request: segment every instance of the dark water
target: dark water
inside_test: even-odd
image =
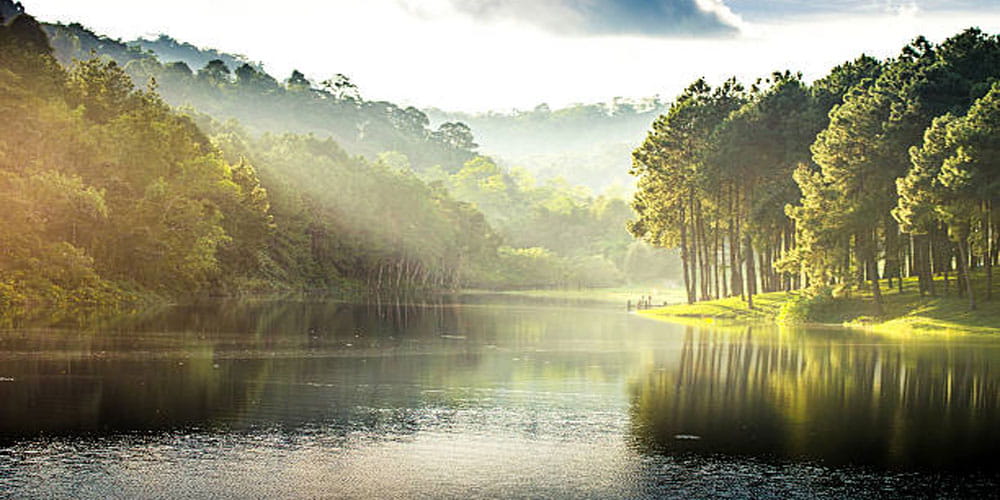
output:
[[[994,497],[1000,474],[1000,341],[966,337],[884,338],[842,330],[780,330],[772,327],[694,328],[651,321],[613,309],[497,302],[480,298],[464,305],[380,306],[290,302],[217,303],[181,308],[85,331],[61,329],[0,331],[0,497],[184,498],[411,497],[900,497]]]

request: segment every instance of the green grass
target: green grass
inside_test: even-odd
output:
[[[1000,273],[994,277],[993,301],[985,301],[985,279],[980,275],[974,275],[973,282],[978,304],[977,310],[969,312],[967,299],[956,296],[956,280],[952,277],[946,294],[942,277],[935,279],[938,297],[919,297],[916,278],[904,280],[904,291],[900,294],[895,286],[890,291],[885,280],[881,282],[884,302],[884,312],[879,316],[871,293],[867,291],[852,291],[849,296],[841,296],[818,301],[809,307],[804,318],[787,314],[797,300],[802,301],[805,297],[802,292],[777,292],[754,296],[754,310],[748,309],[746,303],[738,297],[692,304],[674,305],[642,312],[643,315],[685,323],[713,321],[760,321],[834,324],[892,334],[1000,334]]]
[[[778,292],[758,295],[754,297],[754,309],[749,309],[746,303],[738,297],[688,304],[681,304],[643,311],[642,314],[653,316],[667,316],[693,318],[710,318],[722,320],[737,320],[768,321],[775,320],[782,304],[789,300],[791,293]]]

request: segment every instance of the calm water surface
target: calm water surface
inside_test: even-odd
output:
[[[907,339],[878,337],[842,330],[784,330],[763,326],[695,328],[647,320],[613,308],[548,304],[480,297],[460,305],[372,306],[322,302],[218,302],[185,307],[89,330],[33,329],[0,332],[0,498],[86,497],[255,498],[332,497],[801,497],[994,496],[1000,483],[1000,341],[966,337]]]

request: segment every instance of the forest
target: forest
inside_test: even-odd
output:
[[[363,99],[347,76],[315,85],[297,71],[281,83],[242,57],[200,50],[165,37],[146,43],[208,61],[195,72],[183,62],[162,63],[153,52],[94,34],[80,25],[43,25],[6,0],[0,30],[0,112],[8,118],[0,144],[0,194],[7,209],[0,217],[0,307],[13,319],[53,313],[68,318],[93,311],[115,312],[157,302],[198,296],[314,292],[345,296],[468,288],[586,287],[609,286],[673,273],[677,262],[668,253],[632,239],[623,226],[634,215],[623,194],[599,196],[561,180],[538,180],[524,169],[500,167],[489,157],[478,154],[471,129],[460,122],[445,122],[432,131],[423,111]]]
[[[656,121],[643,144],[634,151],[632,172],[640,182],[632,204],[638,215],[629,225],[631,233],[653,244],[680,250],[688,303],[738,295],[752,308],[757,293],[805,289],[810,300],[865,290],[881,311],[883,296],[880,280],[902,292],[905,283],[915,283],[920,295],[957,294],[966,300],[970,310],[991,297],[993,267],[997,260],[997,232],[994,203],[1000,193],[1000,37],[971,28],[936,44],[918,36],[894,57],[883,60],[864,55],[835,67],[825,76],[809,84],[792,71],[781,71],[747,85],[732,79],[714,87],[700,79],[692,83]],[[986,285],[978,290],[971,276],[983,276]]]

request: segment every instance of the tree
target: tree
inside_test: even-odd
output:
[[[350,101],[360,101],[361,99],[359,88],[352,82],[348,76],[338,73],[332,78],[325,80],[321,83],[322,88],[336,99]]]
[[[71,105],[83,107],[85,116],[96,123],[106,123],[136,107],[139,103],[131,78],[125,72],[115,61],[107,61],[97,58],[78,63],[69,73],[67,83],[67,100]]]
[[[995,226],[993,214],[995,202],[1000,196],[1000,82],[994,82],[987,94],[974,102],[967,115],[949,125],[949,133],[953,138],[956,151],[954,155],[943,163],[940,182],[946,188],[972,202],[972,232],[977,232],[978,254],[983,256],[983,262],[986,268],[986,299],[991,300],[993,262],[996,257]],[[975,307],[970,284],[969,292],[970,303]],[[971,250],[967,247],[961,257],[964,261],[966,252],[971,257]]]
[[[164,74],[182,78],[189,78],[193,76],[193,73],[189,66],[183,61],[167,63],[164,67]]]
[[[1000,75],[1000,40],[971,28],[936,46],[920,36],[904,48],[896,59],[889,62],[876,80],[864,80],[832,111],[830,125],[818,136],[813,148],[813,160],[819,165],[821,175],[799,175],[804,196],[800,208],[789,209],[804,232],[827,232],[802,236],[818,246],[808,249],[814,265],[834,266],[834,280],[845,283],[870,279],[877,302],[880,298],[878,262],[883,260],[885,272],[901,277],[907,249],[902,243],[900,224],[914,236],[910,268],[920,276],[920,292],[932,291],[931,268],[947,272],[951,261],[950,243],[939,243],[943,233],[927,221],[931,209],[930,186],[938,181],[933,158],[946,148],[945,133],[934,129],[932,121],[947,112],[959,117],[987,89],[983,84]],[[911,147],[920,145],[929,126],[937,146],[929,145],[915,156],[910,153]],[[965,240],[963,228],[951,225],[952,237]],[[841,253],[839,247],[847,250],[842,258],[815,258],[824,252],[830,256]],[[970,251],[959,249],[959,264],[970,258]],[[838,198],[820,199],[833,191],[847,194]],[[969,285],[966,271],[960,271],[966,289]],[[931,265],[931,254],[937,262]],[[923,162],[916,169],[914,162]]]
[[[763,291],[789,290],[797,281],[797,273],[779,273],[777,264],[794,249],[794,223],[786,216],[785,206],[798,200],[802,194],[793,181],[793,173],[800,164],[809,163],[809,146],[825,124],[825,111],[814,103],[812,93],[801,80],[801,76],[787,72],[772,74],[770,78],[756,83],[747,102],[727,117],[714,132],[711,151],[706,162],[707,177],[715,183],[713,187],[717,217],[728,217],[729,240],[743,237],[746,259],[752,259],[756,252],[759,269],[748,268],[759,280]],[[750,279],[747,286],[751,295],[756,286],[755,280]],[[740,288],[734,279],[733,290]],[[731,262],[732,267],[737,268],[739,263]]]
[[[200,70],[197,75],[198,79],[214,86],[221,86],[230,83],[230,78],[231,74],[229,69],[223,61],[219,59],[213,59],[207,63],[205,67]]]
[[[311,88],[312,84],[305,76],[304,74],[297,70],[293,70],[290,76],[286,81],[286,86],[289,90],[296,91],[305,91]]]
[[[459,122],[447,122],[440,125],[437,131],[431,135],[434,139],[454,149],[470,151],[474,150],[479,146],[473,141],[475,140],[471,129],[463,123]]]
[[[994,201],[1000,196],[1000,145],[1000,83],[994,83],[987,95],[975,101],[965,116],[957,117],[949,114],[935,119],[925,134],[922,145],[911,149],[912,167],[906,176],[897,181],[900,197],[894,214],[908,232],[922,235],[936,224],[945,224],[950,236],[958,245],[957,264],[971,310],[977,305],[968,271],[973,261],[973,246],[977,246],[986,269],[987,280],[986,297],[989,301],[992,284],[992,264],[995,257],[993,210]]]
[[[630,232],[656,246],[680,249],[684,280],[689,302],[708,298],[713,287],[716,295],[720,295],[719,280],[714,280],[718,250],[712,224],[705,225],[704,201],[716,193],[711,187],[707,191],[705,163],[714,132],[726,117],[743,103],[743,87],[731,79],[714,90],[701,78],[690,84],[668,111],[657,119],[643,144],[633,152],[632,175],[640,177],[637,191],[632,205],[638,217],[627,226]],[[735,248],[736,238],[731,238],[729,248]],[[752,269],[748,268],[748,280],[753,281]]]

